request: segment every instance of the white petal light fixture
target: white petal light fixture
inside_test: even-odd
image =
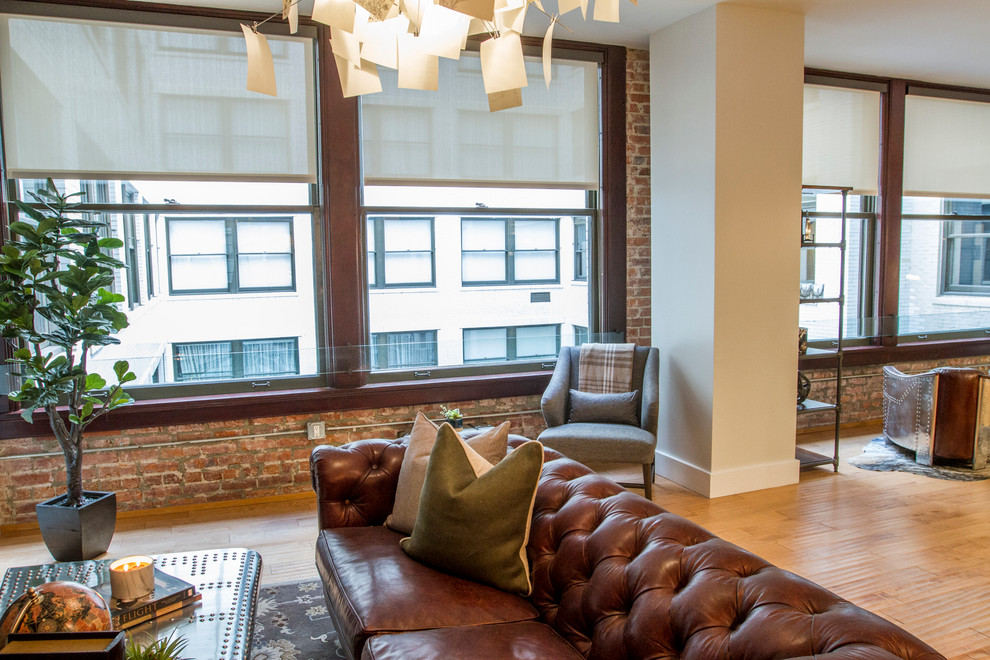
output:
[[[521,35],[527,10],[531,6],[551,20],[543,41],[542,56],[546,86],[550,84],[550,58],[554,23],[566,28],[558,19],[559,15],[546,12],[540,0],[315,0],[311,19],[331,27],[331,46],[344,96],[353,97],[382,91],[377,66],[398,69],[399,87],[428,90],[437,90],[438,57],[458,59],[470,35],[486,34],[490,37],[481,44],[482,72],[491,112],[521,105],[521,90],[527,83],[523,62]],[[296,33],[298,0],[282,0],[281,11],[252,26],[242,25],[248,52],[248,90],[275,96],[274,68],[265,38],[257,29],[264,23],[280,16],[289,22],[291,33]],[[593,20],[618,22],[620,0],[595,0]],[[557,0],[560,14],[580,8],[583,18],[587,16],[589,0]]]

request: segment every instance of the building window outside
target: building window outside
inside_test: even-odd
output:
[[[574,221],[574,280],[586,281],[588,277],[588,224],[586,219],[577,217]]]
[[[547,283],[559,281],[559,238],[558,219],[461,218],[461,268],[463,285],[469,285]]]
[[[437,330],[432,330],[419,331],[375,333],[371,334],[371,362],[374,368],[379,370],[432,366],[437,365],[438,358],[437,351]]]
[[[987,251],[990,243],[990,200],[910,196],[903,199],[901,239],[899,301],[896,333],[914,340],[962,338],[968,336],[983,336],[990,325],[990,258]]]
[[[990,237],[990,217],[985,220],[945,220],[943,227],[944,237],[942,258],[944,263],[942,292],[960,292],[981,295],[990,295],[990,253],[987,248]],[[990,204],[977,200],[948,200],[946,204],[946,214],[964,216],[990,216]]]
[[[176,382],[223,380],[245,378],[258,378],[288,376],[299,373],[298,338],[287,338],[240,340],[209,342],[179,343],[173,344],[173,362]]]
[[[231,218],[179,218],[171,217],[167,219],[170,290],[172,294],[231,293],[258,291],[295,291],[292,221],[287,218],[263,219]]]
[[[387,217],[377,216],[367,218],[368,274],[369,288],[433,286],[435,282],[435,260],[434,217]]]
[[[464,362],[484,362],[534,359],[556,357],[560,350],[560,324],[543,325],[481,328],[464,328],[463,333],[463,344]]]

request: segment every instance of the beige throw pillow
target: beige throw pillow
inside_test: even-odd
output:
[[[524,596],[529,595],[531,587],[526,545],[528,541],[534,500],[543,462],[543,446],[537,442],[528,442],[518,447],[494,467],[479,456],[445,424],[440,428],[428,465],[418,517],[411,536],[400,541],[400,547],[410,556],[436,569]]]
[[[400,470],[392,513],[384,523],[393,530],[411,535],[418,514],[421,494],[426,476],[427,465],[437,436],[438,427],[421,412],[416,417]],[[489,462],[495,464],[505,457],[507,449],[509,422],[504,422],[498,426],[478,434],[467,440],[468,445]]]

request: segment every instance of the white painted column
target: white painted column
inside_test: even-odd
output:
[[[657,454],[657,473],[710,498],[798,482],[799,466],[794,456],[795,443],[801,159],[803,96],[803,15],[727,4],[719,4],[651,35],[652,249],[652,305],[653,343],[661,352],[659,444]]]

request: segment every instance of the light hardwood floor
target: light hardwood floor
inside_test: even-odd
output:
[[[902,473],[867,472],[842,461],[838,474],[825,467],[803,472],[799,484],[710,500],[658,478],[653,500],[777,565],[804,576],[913,632],[950,658],[990,658],[990,481],[976,482],[943,481]],[[315,501],[311,498],[271,503],[120,519],[108,557],[226,547],[250,547],[260,552],[264,561],[263,584],[314,577]],[[0,535],[0,569],[50,560],[37,532]],[[844,459],[857,453],[878,432],[863,428],[847,433],[841,452]],[[800,438],[807,448],[829,452],[830,441],[819,435]],[[609,470],[610,476],[626,477]]]

